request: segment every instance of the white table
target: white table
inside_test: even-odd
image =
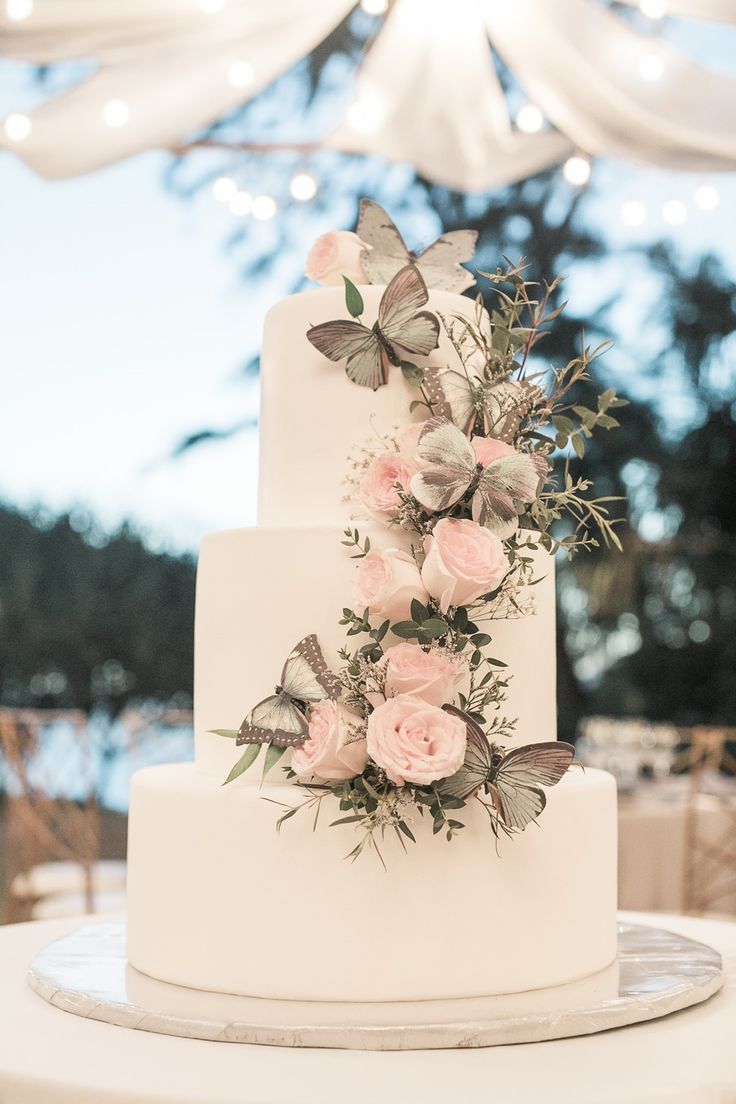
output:
[[[46,1004],[25,985],[26,962],[45,944],[73,929],[80,921],[44,921],[0,929],[0,1104],[385,1104],[661,1104],[736,1104],[736,924],[626,913],[628,920],[657,923],[715,946],[723,953],[730,975],[726,988],[704,1005],[653,1022],[584,1038],[482,1050],[376,1053],[285,1049],[187,1040],[132,1031],[78,1018]]]

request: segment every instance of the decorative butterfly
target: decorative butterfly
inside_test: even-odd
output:
[[[480,379],[469,378],[465,373],[449,369],[435,369],[425,369],[425,388],[436,411],[441,412],[452,421],[469,437],[479,425],[484,436],[492,436],[507,443],[512,442],[522,420],[529,415],[539,401],[545,397],[540,388],[525,381],[505,380],[494,383],[486,383]]]
[[[358,236],[372,248],[361,253],[361,265],[370,282],[374,284],[388,283],[399,270],[408,264],[416,264],[429,288],[457,292],[461,292],[475,283],[473,276],[461,266],[461,262],[472,260],[477,242],[477,232],[469,230],[452,231],[444,234],[425,250],[416,255],[408,250],[401,235],[390,216],[373,200],[363,198],[361,202],[357,230]]]
[[[526,745],[504,753],[490,743],[481,728],[467,714],[453,706],[445,705],[444,709],[464,721],[467,729],[467,745],[464,763],[457,773],[439,783],[442,793],[465,800],[484,788],[489,794],[500,821],[510,830],[523,830],[540,815],[546,805],[546,796],[541,786],[551,787],[558,783],[569,767],[574,757],[573,745],[557,741]]]
[[[538,454],[515,452],[492,461],[484,468],[479,465],[470,441],[456,425],[445,417],[437,416],[428,420],[420,433],[417,450],[419,455],[428,465],[412,477],[409,489],[419,503],[432,513],[446,510],[472,490],[472,518],[502,538],[512,535],[518,525],[515,501],[530,502],[534,500],[540,480],[546,475],[548,468],[546,459]]]
[[[376,390],[388,382],[389,365],[400,366],[402,362],[399,349],[425,357],[438,346],[440,327],[438,318],[429,311],[420,310],[428,303],[427,288],[417,268],[408,264],[394,275],[383,294],[379,305],[377,322],[370,328],[355,320],[337,320],[316,325],[307,332],[309,342],[331,360],[336,362],[347,358],[346,373],[354,383]],[[361,300],[358,310],[363,310]]]
[[[305,711],[308,704],[328,698],[335,700],[341,691],[341,682],[328,668],[316,636],[310,634],[297,643],[286,660],[282,671],[280,685],[275,688],[275,693],[258,703],[243,721],[236,739],[236,745],[272,743],[280,747],[295,747],[304,743],[308,735],[308,723]]]

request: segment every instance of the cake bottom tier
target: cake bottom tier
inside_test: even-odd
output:
[[[452,841],[431,834],[431,823],[419,817],[405,853],[392,831],[380,846],[387,870],[370,850],[351,863],[343,859],[358,839],[353,825],[328,826],[339,814],[333,798],[325,800],[316,830],[310,811],[299,813],[276,832],[277,802],[293,805],[304,799],[304,792],[289,784],[223,788],[188,764],[150,767],[135,774],[132,785],[128,854],[128,955],[133,967],[163,981],[206,990],[277,999],[340,1001],[390,1001],[456,998],[517,992],[567,983],[606,968],[616,956],[616,799],[614,778],[602,771],[574,769],[552,790],[538,823],[512,839],[493,840],[487,814],[472,801],[457,817],[467,825]]]

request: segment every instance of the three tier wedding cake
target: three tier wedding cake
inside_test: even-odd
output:
[[[554,553],[594,542],[580,518],[594,519],[615,540],[604,506],[586,497],[588,483],[571,475],[569,461],[596,428],[611,428],[617,397],[608,390],[593,411],[575,403],[574,388],[597,351],[585,349],[563,369],[544,368],[534,347],[553,316],[550,287],[531,285],[516,266],[487,276],[494,304],[490,313],[466,294],[474,234],[448,233],[417,257],[409,253],[392,221],[375,203],[363,200],[357,234],[328,233],[311,250],[307,273],[324,286],[279,302],[266,317],[261,364],[262,401],[258,527],[213,534],[203,541],[198,568],[195,640],[195,764],[149,767],[133,777],[129,828],[128,949],[131,966],[157,979],[199,989],[270,998],[324,1001],[403,1001],[512,993],[562,984],[605,969],[616,957],[616,799],[612,776],[574,765],[572,748],[556,741]]]

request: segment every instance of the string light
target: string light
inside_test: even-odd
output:
[[[229,203],[231,212],[238,216],[247,216],[253,211],[254,205],[254,200],[250,193],[237,190],[232,196]]]
[[[623,222],[627,225],[633,227],[642,225],[646,219],[646,210],[645,206],[641,201],[635,200],[629,200],[622,205],[621,212],[621,217]]]
[[[664,72],[664,63],[662,58],[659,54],[652,52],[648,52],[641,55],[639,62],[639,70],[641,77],[648,81],[655,81],[660,80]]]
[[[568,182],[576,186],[581,186],[587,183],[591,174],[591,162],[586,158],[579,155],[574,155],[567,159],[563,167],[563,175]]]
[[[537,133],[543,128],[544,122],[544,117],[542,111],[534,103],[526,103],[521,107],[516,115],[515,120],[517,126],[522,132],[530,134]]]
[[[32,14],[34,5],[32,0],[6,0],[5,7],[7,18],[13,21],[18,22],[25,20]]]
[[[684,203],[679,200],[674,199],[666,202],[663,206],[662,211],[662,215],[665,221],[673,225],[679,225],[685,222],[687,218],[687,209]]]
[[[661,19],[666,15],[667,9],[666,0],[640,0],[639,6],[642,14],[651,19],[657,20]]]
[[[239,59],[232,62],[228,69],[228,81],[230,85],[236,88],[246,88],[253,82],[254,76],[254,70],[252,64],[245,60]]]
[[[130,111],[128,103],[124,100],[117,98],[113,98],[106,103],[103,109],[103,117],[105,124],[113,128],[118,128],[123,126],[129,121],[130,115]]]
[[[213,183],[212,189],[214,197],[218,202],[229,203],[233,198],[237,192],[237,184],[232,178],[225,176],[219,176]]]
[[[314,198],[317,192],[317,184],[313,176],[306,172],[298,172],[292,179],[290,185],[290,191],[293,198],[300,202],[306,202]]]
[[[716,187],[707,184],[699,186],[696,190],[694,198],[696,204],[701,210],[708,211],[712,211],[716,209],[720,202],[720,196]]]
[[[383,15],[388,9],[388,0],[361,0],[360,6],[365,13],[372,15]]]
[[[356,131],[363,134],[369,134],[375,132],[381,124],[385,109],[385,102],[375,89],[365,88],[358,99],[347,109],[347,120],[350,126]]]
[[[4,124],[4,130],[7,138],[13,141],[23,141],[30,135],[32,128],[31,120],[27,115],[16,113],[7,117]]]
[[[252,202],[252,212],[254,217],[260,220],[264,221],[273,217],[277,209],[276,201],[270,196],[266,195],[261,195],[254,198]]]

